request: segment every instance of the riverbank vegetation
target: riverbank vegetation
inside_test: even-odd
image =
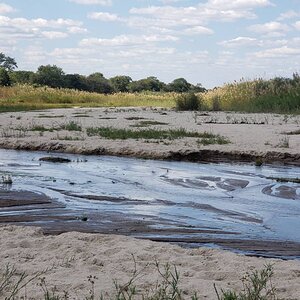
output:
[[[153,76],[138,80],[134,80],[130,77],[125,75],[117,76],[107,79],[102,73],[98,72],[86,76],[78,74],[67,74],[60,68],[54,65],[40,66],[36,72],[28,71],[16,71],[17,65],[13,58],[8,57],[0,52],[0,112],[55,108],[64,108],[77,106],[88,107],[144,107],[148,106],[157,107],[175,108],[179,110],[239,111],[244,112],[267,112],[291,114],[300,114],[300,75],[295,73],[289,78],[278,77],[268,80],[260,78],[253,80],[241,80],[208,90],[199,83],[195,85],[190,83],[185,78],[178,78],[169,83],[165,83]]]
[[[88,284],[83,283],[82,287],[87,286],[88,291],[86,296],[82,299],[91,300],[101,299],[130,300],[140,299],[151,300],[182,300],[187,299],[198,300],[199,298],[196,291],[190,291],[191,296],[188,296],[181,290],[180,285],[181,278],[179,272],[176,267],[169,264],[162,265],[157,261],[153,264],[157,271],[158,279],[152,286],[147,288],[136,285],[136,281],[143,276],[143,269],[138,269],[134,259],[135,267],[130,279],[123,284],[114,279],[114,292],[97,295],[96,291],[97,283],[97,276],[88,275]],[[41,300],[66,300],[71,298],[69,297],[72,291],[67,291],[59,292],[57,286],[50,287],[46,281],[46,274],[55,267],[38,272],[34,275],[30,276],[25,272],[20,272],[13,266],[8,266],[3,270],[1,270],[0,287],[0,293],[1,299],[11,300],[18,299],[31,299],[30,294],[28,295],[26,291],[29,285],[36,284],[36,288],[40,290],[42,295]],[[267,265],[261,270],[255,270],[245,275],[242,280],[243,286],[243,291],[239,292],[231,289],[225,290],[218,290],[218,286],[214,285],[216,295],[215,300],[273,300],[277,299],[276,290],[272,283],[272,278],[274,274],[272,265]],[[18,297],[25,294],[26,296]]]
[[[251,81],[243,80],[225,85],[222,87],[214,89],[202,94],[201,98],[205,106],[210,110],[222,110],[252,112],[264,112],[287,113],[300,113],[300,75],[296,73],[290,78],[285,78],[279,77],[268,80],[260,79],[256,79]]]

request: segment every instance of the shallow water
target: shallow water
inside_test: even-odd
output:
[[[55,201],[56,205],[54,210],[30,206],[25,210],[20,206],[0,209],[0,216],[3,223],[8,222],[9,218],[26,214],[27,218],[13,221],[22,224],[37,225],[58,230],[58,223],[62,232],[73,224],[70,230],[78,229],[84,231],[121,233],[135,236],[197,244],[198,242],[218,244],[218,240],[286,241],[300,243],[300,185],[292,183],[279,183],[266,177],[300,178],[300,168],[289,166],[268,166],[258,167],[241,164],[205,164],[178,162],[157,161],[101,156],[62,155],[54,154],[50,155],[70,158],[73,162],[65,164],[57,164],[38,161],[42,157],[49,156],[49,154],[38,152],[10,151],[0,150],[0,174],[10,174],[13,179],[13,186],[0,185],[0,190],[23,191],[31,191],[45,194]],[[61,216],[58,220],[46,218],[49,214]],[[79,220],[83,215],[89,219],[86,223]],[[36,216],[31,220],[27,219],[29,215]]]

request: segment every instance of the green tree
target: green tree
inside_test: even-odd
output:
[[[6,70],[10,70],[10,71],[15,69],[16,67],[17,69],[17,64],[15,60],[15,59],[5,55],[4,53],[0,52],[0,67],[5,69]]]
[[[129,90],[129,85],[132,81],[132,78],[128,76],[116,76],[109,79],[109,80],[115,92],[128,92]]]
[[[2,67],[0,69],[0,86],[10,86],[11,84],[10,78],[8,73],[6,69]]]
[[[165,84],[157,79],[156,77],[152,76],[137,81],[133,81],[129,86],[129,90],[132,92],[153,91],[154,92],[161,91],[165,86]]]
[[[109,81],[104,77],[102,73],[98,72],[97,72],[90,75],[86,78],[87,86],[88,90],[92,92],[107,94],[111,93],[113,92],[113,88]]]
[[[38,69],[34,77],[34,83],[41,85],[45,85],[54,88],[63,87],[64,85],[64,74],[63,70],[55,65],[43,65],[38,68]]]
[[[202,93],[207,91],[206,88],[203,87],[201,83],[197,83],[196,85],[191,85],[190,90],[188,91],[195,93]]]
[[[191,84],[187,82],[187,80],[183,78],[178,78],[174,80],[169,84],[168,83],[167,89],[168,91],[173,92],[181,93],[185,93],[189,91],[191,87]]]
[[[64,77],[64,83],[66,88],[75,89],[83,91],[87,91],[88,89],[86,77],[82,75],[76,74],[66,74]]]
[[[33,83],[34,78],[35,74],[34,72],[30,71],[12,71],[8,73],[12,84],[29,84]]]

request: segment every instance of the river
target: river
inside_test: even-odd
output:
[[[300,167],[265,165],[258,167],[248,164],[206,164],[148,160],[103,156],[89,156],[5,150],[0,150],[0,175],[10,175],[13,180],[13,185],[0,184],[0,223],[41,226],[46,233],[59,233],[72,230],[88,232],[123,234],[141,238],[177,243],[184,246],[195,247],[202,245],[230,249],[247,254],[276,257],[300,258],[300,184],[284,182],[280,183],[271,178],[300,178]],[[71,159],[71,163],[55,163],[39,161],[44,156],[60,156]]]

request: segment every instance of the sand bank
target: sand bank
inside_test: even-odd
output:
[[[142,272],[135,284],[139,287],[145,289],[150,288],[159,278],[154,262],[157,261],[162,265],[169,263],[176,266],[180,274],[180,287],[185,297],[190,298],[192,291],[197,291],[199,299],[216,299],[213,283],[219,288],[240,290],[242,286],[240,279],[247,271],[263,268],[264,264],[273,264],[275,274],[272,282],[277,289],[277,293],[280,299],[300,299],[300,261],[288,261],[248,257],[224,251],[204,248],[196,249],[184,249],[180,247],[164,243],[160,243],[113,235],[89,234],[71,232],[53,236],[44,236],[39,228],[6,226],[0,228],[0,238],[1,268],[8,264],[15,265],[19,272],[25,272],[32,276],[38,271],[49,269],[42,277],[46,277],[46,283],[49,288],[55,285],[58,291],[70,290],[70,299],[83,299],[90,287],[87,279],[89,275],[96,276],[95,284],[96,294],[114,291],[113,279],[117,279],[121,283],[126,283],[131,276],[134,269],[132,253],[136,259],[137,269]],[[37,300],[42,294],[41,289],[36,284],[37,279],[26,287],[27,295]]]
[[[300,116],[293,116],[270,114],[248,114],[220,112],[177,112],[173,110],[145,108],[101,108],[93,109],[75,108],[67,109],[11,113],[1,114],[0,141],[0,148],[13,149],[50,151],[87,154],[129,156],[147,158],[198,161],[253,161],[258,157],[267,162],[280,162],[300,164],[300,134],[288,135],[288,133],[297,132],[300,128]],[[202,145],[197,138],[185,138],[173,140],[145,140],[141,139],[113,140],[105,139],[98,136],[88,136],[85,129],[89,127],[104,127],[123,128],[135,130],[151,128],[165,130],[183,128],[189,131],[208,132],[221,135],[230,140],[230,144],[220,145],[216,144],[208,145]],[[63,125],[69,124],[71,121],[82,127],[81,131],[62,130]],[[47,130],[37,130],[42,126]]]

